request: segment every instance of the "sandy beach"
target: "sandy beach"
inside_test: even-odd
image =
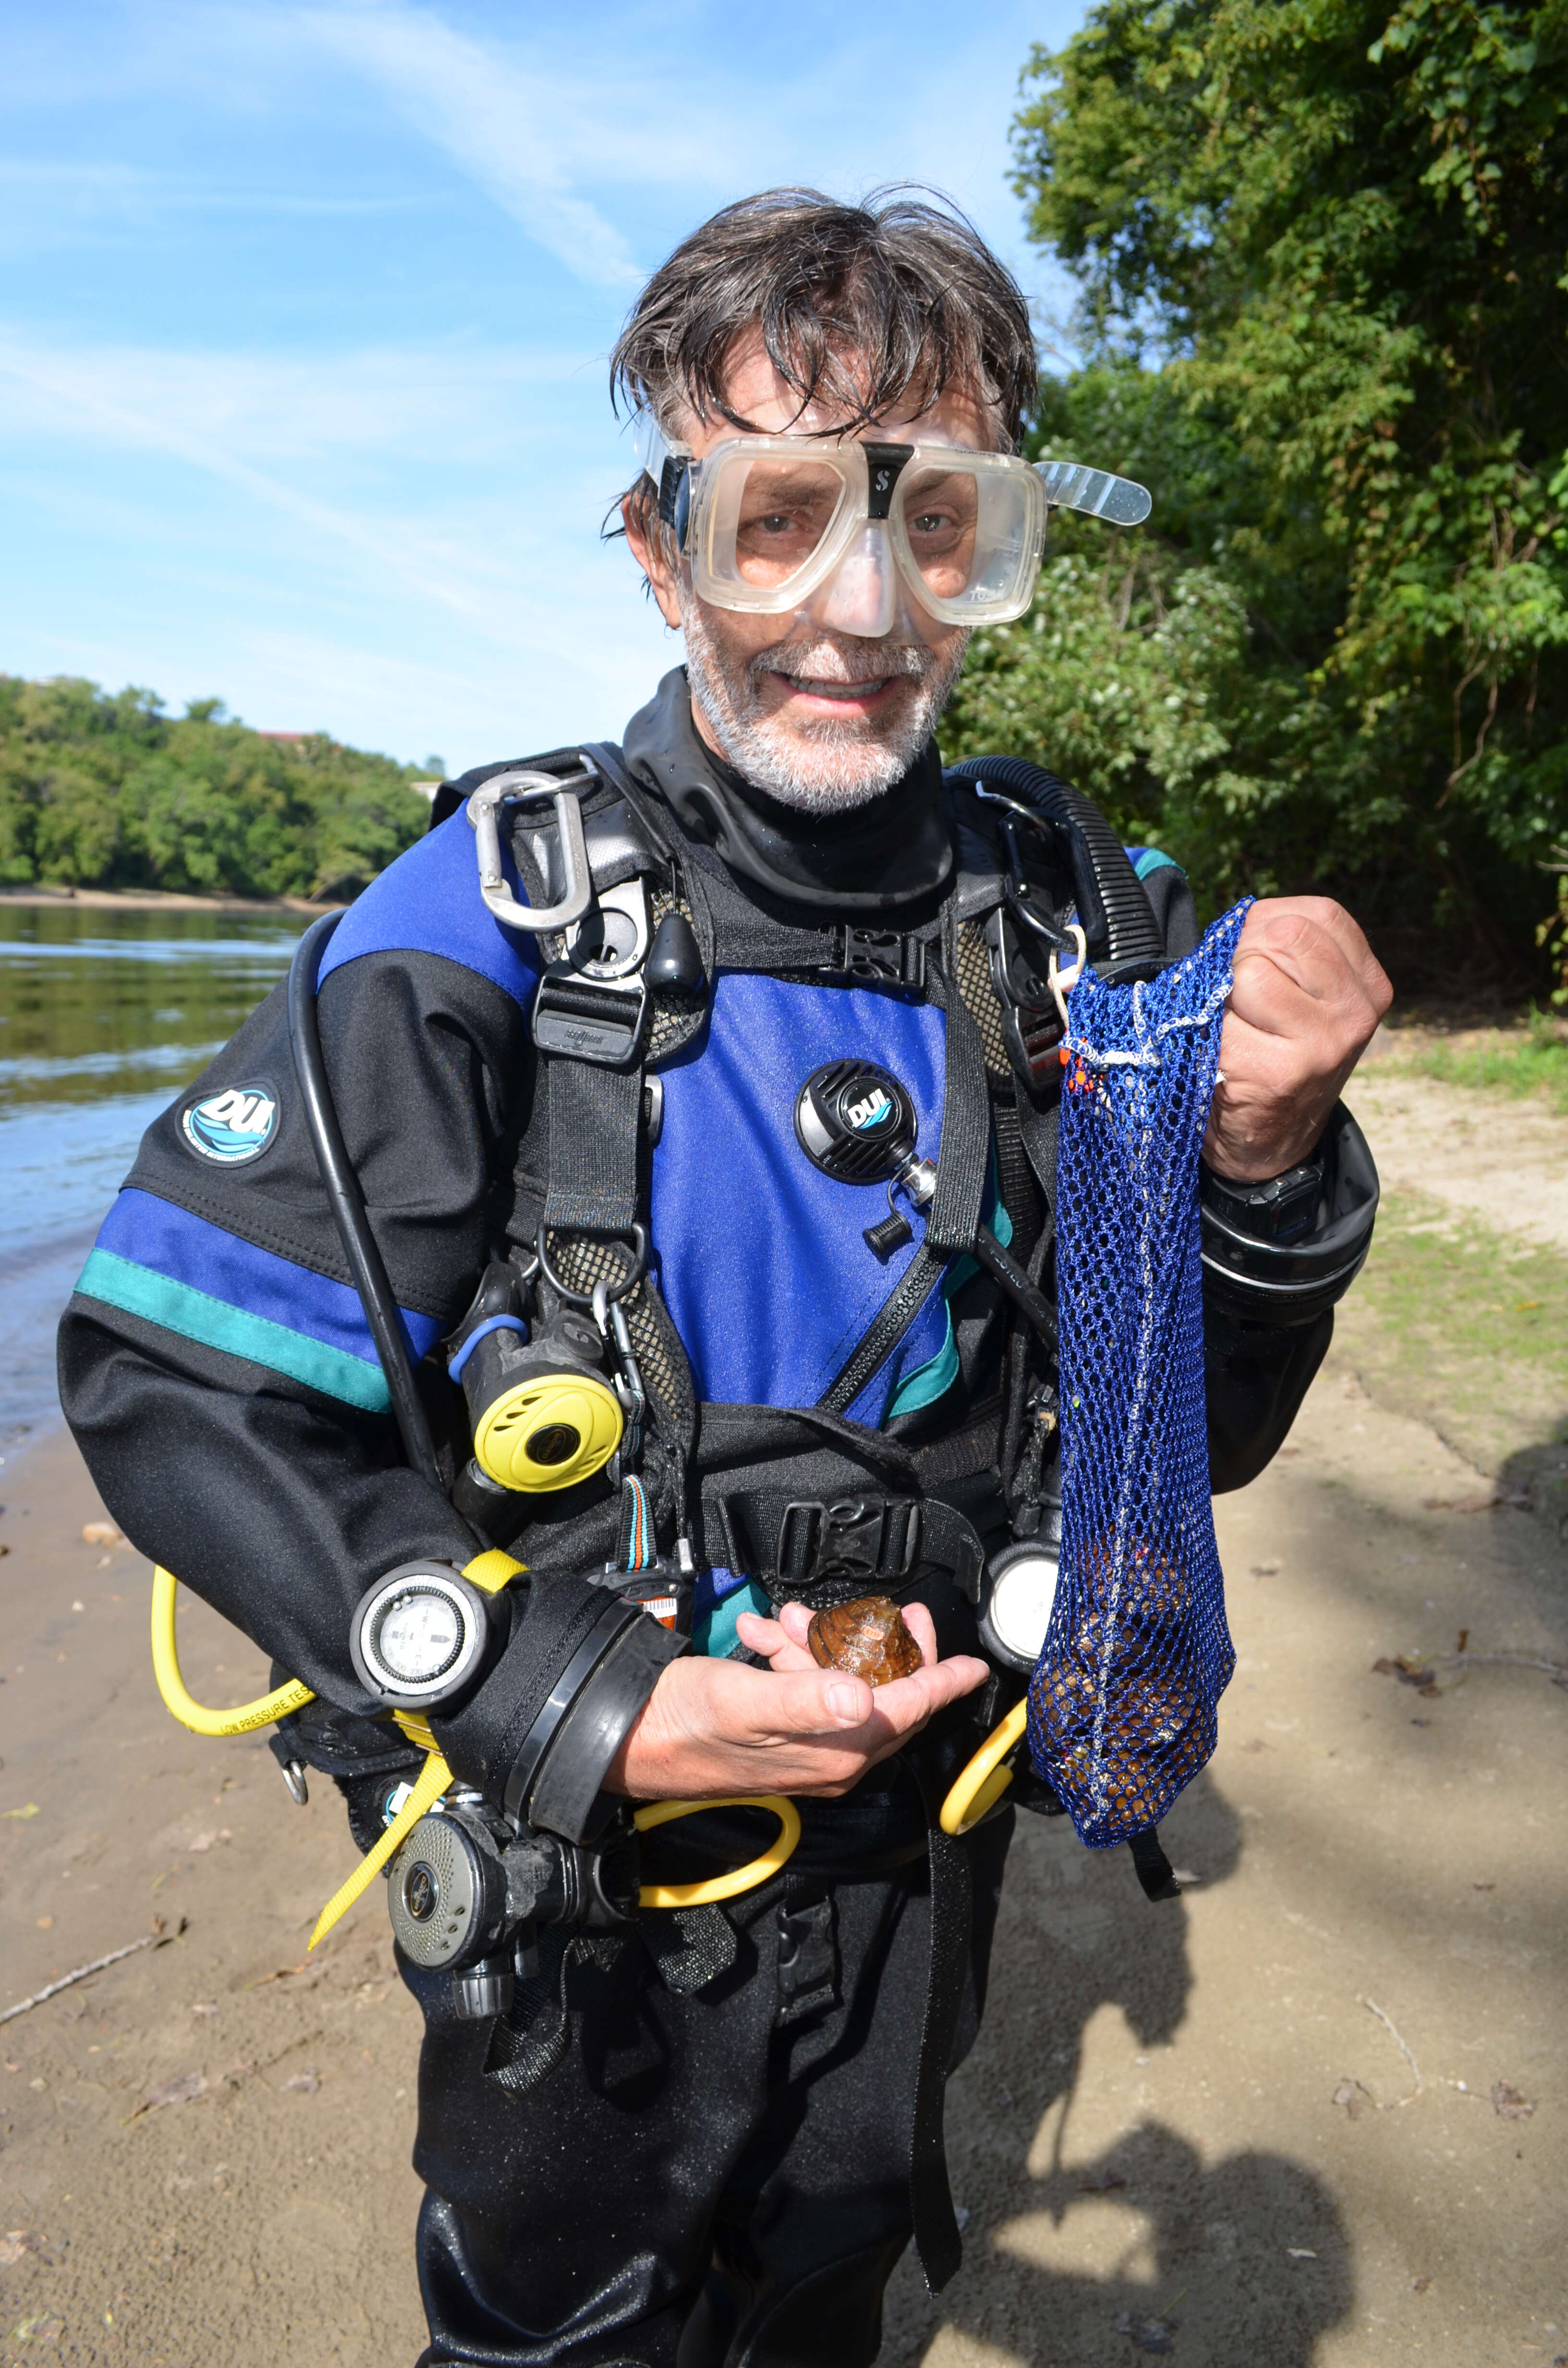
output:
[[[1239,1671],[1222,1706],[1220,1753],[1163,1829],[1185,1896],[1148,1907],[1123,1854],[1087,1855],[1060,1821],[1020,1820],[983,2041],[949,2092],[952,2184],[967,2217],[965,2269],[935,2304],[907,2260],[894,2282],[884,2360],[895,2368],[1096,2368],[1165,2353],[1209,2368],[1370,2368],[1568,2359],[1568,2100],[1563,2082],[1567,1687],[1564,1404],[1509,1385],[1494,1343],[1460,1350],[1450,1381],[1410,1349],[1397,1262],[1434,1255],[1418,1172],[1392,1192],[1377,1257],[1289,1446],[1260,1482],[1217,1508]],[[164,1939],[0,2027],[0,2359],[206,2368],[394,2368],[423,2340],[410,2252],[417,2018],[396,1976],[379,1890],[304,1964],[312,1921],[353,1858],[339,1804],[324,1782],[296,1809],[263,1742],[208,1743],[172,1724],[155,1694],[147,1652],[148,1565],[129,1547],[84,1541],[101,1510],[70,1440],[56,1433],[0,1471],[7,1613],[0,1702],[0,1861],[6,1938],[0,2009],[163,1922]],[[1544,1162],[1541,1183],[1517,1194],[1523,1234],[1485,1235],[1502,1291],[1528,1255],[1533,1292],[1568,1289],[1568,1242],[1552,1232],[1568,1126],[1538,1105],[1470,1099],[1494,1157]],[[1459,1121],[1442,1087],[1379,1069],[1351,1097],[1372,1134],[1386,1104],[1392,1173]],[[199,1699],[233,1702],[266,1684],[260,1656],[203,1608],[182,1597],[181,1654]]]

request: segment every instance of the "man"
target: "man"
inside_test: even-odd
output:
[[[935,2283],[953,2259],[940,2142],[941,2080],[973,2038],[1012,1810],[951,1842],[935,1826],[940,1800],[1025,1679],[983,1621],[998,1551],[1055,1534],[1051,1232],[1060,1029],[1019,931],[1062,945],[1095,894],[1084,848],[1162,960],[1190,951],[1197,921],[1180,872],[1144,858],[1144,886],[1070,803],[1059,830],[942,773],[933,737],[976,615],[1018,613],[1032,587],[1043,508],[1016,450],[1037,367],[1016,285],[961,219],[901,196],[857,209],[784,190],[725,210],[676,250],[634,307],[613,366],[638,410],[647,466],[621,506],[628,541],[687,656],[614,747],[528,760],[564,789],[555,819],[513,765],[485,767],[441,794],[431,833],[342,919],[293,1017],[308,1053],[312,984],[326,1086],[418,1367],[421,1401],[397,1434],[322,1177],[278,990],[150,1134],[62,1327],[62,1401],[107,1502],[138,1544],[232,1617],[318,1696],[274,1748],[337,1777],[368,1848],[419,1760],[386,1714],[425,1637],[461,1615],[478,1659],[418,1696],[460,1786],[391,1893],[406,1970],[427,2017],[416,2164],[428,2187],[418,2246],[434,2362],[858,2363],[876,2355],[884,2284],[914,2226]],[[1358,928],[1325,899],[1255,905],[1241,938],[1205,1156],[1230,1238],[1272,1256],[1281,1205],[1346,1209],[1330,1113],[1390,995]],[[1306,1297],[1243,1272],[1210,1288],[1208,1406],[1212,1481],[1241,1486],[1279,1445],[1323,1353],[1358,1248]],[[720,1904],[667,1894],[755,1855],[756,1814],[720,1808],[642,1840],[642,1913],[614,1914],[628,1802],[723,1800],[789,1795],[803,1832],[783,1871]],[[899,1598],[924,1665],[875,1690],[807,1650],[811,1614],[873,1593]],[[460,1962],[428,1941],[451,1845],[489,1953]],[[518,907],[566,905],[586,863],[590,912],[539,933]],[[1020,1769],[1013,1797],[1056,1805]],[[865,1143],[903,1130],[892,1167]]]

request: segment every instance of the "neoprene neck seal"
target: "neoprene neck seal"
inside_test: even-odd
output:
[[[653,700],[631,720],[622,744],[626,763],[670,805],[688,837],[715,851],[734,874],[783,902],[835,914],[880,914],[911,905],[939,894],[953,870],[953,848],[940,806],[941,768],[935,746],[928,746],[901,782],[869,804],[839,816],[805,815],[753,787],[704,745],[694,725],[685,669],[676,667],[665,677]]]

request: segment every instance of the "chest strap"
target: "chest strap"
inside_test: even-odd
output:
[[[799,1600],[815,1610],[872,1592],[897,1593],[923,1569],[941,1569],[971,1601],[977,1601],[984,1551],[975,1528],[959,1509],[940,1500],[864,1491],[812,1499],[767,1486],[705,1493],[702,1499],[699,1546],[709,1563],[759,1580],[777,1600]]]

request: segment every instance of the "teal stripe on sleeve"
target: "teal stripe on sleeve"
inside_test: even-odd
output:
[[[1141,881],[1152,873],[1161,868],[1182,869],[1172,857],[1158,848],[1148,848],[1140,851],[1134,862],[1134,871]]]
[[[77,1292],[135,1315],[185,1338],[278,1372],[311,1388],[368,1412],[381,1413],[390,1408],[390,1395],[380,1367],[101,1248],[92,1250],[76,1286]]]

